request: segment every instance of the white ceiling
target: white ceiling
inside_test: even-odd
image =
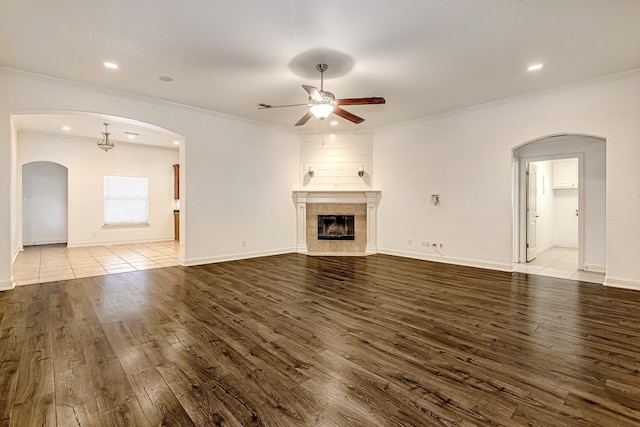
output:
[[[369,129],[567,85],[640,68],[640,0],[360,0],[191,0],[187,2],[148,0],[3,0],[0,15],[0,66],[192,106],[291,129],[316,130],[324,127],[338,130]],[[358,126],[337,117],[335,127],[314,118],[299,129],[292,125],[306,112],[305,107],[257,110],[259,102],[273,105],[303,103],[308,100],[302,84],[320,87],[317,63],[328,63],[324,86],[339,98],[385,96],[387,105],[344,107],[366,120]],[[527,66],[535,63],[544,63],[543,70],[528,73]],[[119,64],[119,70],[107,70],[102,64],[107,60]],[[37,127],[39,121],[22,121],[24,128]],[[91,134],[100,137],[102,118]],[[170,76],[174,81],[162,82],[158,76]]]

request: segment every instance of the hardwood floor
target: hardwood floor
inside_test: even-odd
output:
[[[187,268],[174,267],[24,286],[0,294],[0,426],[228,425],[233,426],[470,426],[474,425],[633,426],[640,424],[640,293],[548,277],[489,271],[380,255],[358,258],[343,257],[329,258],[292,254]]]

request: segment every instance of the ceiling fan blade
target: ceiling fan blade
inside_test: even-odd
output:
[[[272,105],[268,104],[260,103],[257,108],[260,109],[282,108],[285,107],[305,106],[309,106],[309,104],[308,103],[302,104],[298,104],[278,105]]]
[[[345,119],[357,124],[361,123],[365,120],[364,119],[349,112],[337,106],[333,109],[333,114],[335,114]]]
[[[323,99],[320,93],[317,88],[310,86],[306,85],[302,85],[302,86],[305,90],[309,94],[310,98],[318,101],[322,101]]]
[[[296,126],[300,126],[304,125],[307,121],[313,117],[313,114],[309,111],[294,125]]]
[[[383,104],[387,103],[383,97],[369,97],[365,98],[348,98],[335,100],[337,105],[366,105]]]

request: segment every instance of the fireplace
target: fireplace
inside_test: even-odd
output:
[[[293,193],[297,211],[297,252],[310,255],[333,256],[362,256],[377,253],[376,241],[377,207],[382,192],[373,190],[331,191],[298,191],[294,190]],[[337,217],[351,214],[354,218],[353,231],[353,240],[319,239],[317,234],[323,234],[322,229],[319,230],[319,217],[324,215]]]
[[[355,215],[318,215],[318,240],[355,240]]]

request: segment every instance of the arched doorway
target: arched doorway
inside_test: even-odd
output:
[[[174,164],[183,163],[185,138],[181,135],[155,125],[117,116],[73,111],[27,111],[11,113],[11,120],[15,133],[16,155],[15,165],[16,225],[11,244],[19,249],[36,244],[66,242],[70,249],[110,244],[169,242],[173,240],[174,212],[180,205],[174,194]],[[40,162],[65,165],[68,171],[67,180],[67,227],[65,239],[46,240],[34,239],[29,234],[29,216],[24,210],[30,210],[30,196],[23,197],[23,165]],[[148,192],[149,223],[136,227],[119,224],[115,226],[104,224],[103,193],[103,183],[106,176],[148,177],[151,182]],[[105,129],[104,122],[110,123],[108,130],[117,147],[106,153],[96,146]],[[185,238],[178,242],[171,242],[169,259],[161,261],[168,264],[183,257]],[[25,273],[20,284],[37,283],[41,278]],[[16,253],[13,262],[15,278],[18,258]],[[180,192],[183,207],[186,193],[183,188]],[[179,245],[180,257],[173,250]],[[184,174],[184,166],[179,173]],[[23,220],[28,223],[23,227]]]
[[[606,268],[606,255],[605,251],[606,233],[605,219],[606,215],[606,143],[604,138],[592,136],[563,134],[543,137],[517,147],[513,150],[514,168],[514,190],[516,202],[514,206],[514,261],[516,271],[579,280],[602,282]],[[575,240],[571,235],[574,226],[577,232]],[[562,259],[564,253],[576,255]],[[544,208],[539,205],[541,200]]]
[[[68,237],[68,169],[60,164],[44,161],[27,163],[22,166],[22,233],[24,246],[30,246],[52,244],[66,244]]]

